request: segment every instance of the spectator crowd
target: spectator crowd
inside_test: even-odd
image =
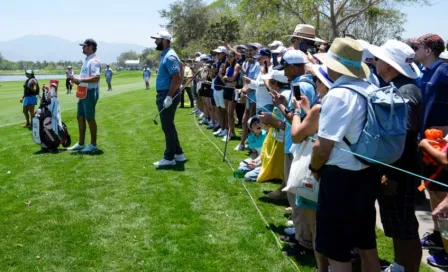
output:
[[[317,271],[351,271],[353,259],[360,258],[362,271],[419,271],[423,249],[433,249],[427,260],[429,264],[440,267],[448,267],[448,239],[441,224],[447,207],[448,177],[447,139],[448,129],[448,67],[444,41],[438,34],[427,34],[405,42],[390,39],[379,47],[349,35],[327,42],[317,37],[313,25],[300,24],[295,27],[287,45],[277,40],[266,46],[256,42],[231,46],[225,42],[207,54],[197,52],[191,60],[183,60],[183,88],[181,107],[185,107],[184,96],[185,91],[200,123],[237,151],[248,151],[248,158],[240,163],[237,173],[246,180],[260,182],[282,179],[280,187],[266,196],[273,201],[288,201],[291,212],[291,228],[286,228],[281,240],[294,246],[293,254],[314,254],[317,264]],[[389,267],[381,267],[378,255],[375,230],[376,222],[375,202],[378,202],[385,235],[393,239],[394,261]],[[428,191],[433,212],[434,232],[419,238],[416,204],[424,190]],[[385,142],[389,136],[398,151],[384,152],[383,147],[370,145],[362,151],[363,142],[370,137],[367,132],[376,122],[393,126],[382,127],[378,137]],[[375,149],[378,161],[369,160],[370,149]],[[379,112],[384,105],[388,106],[386,117],[382,118]],[[429,177],[433,182],[422,179],[417,176]],[[236,127],[241,128],[241,134],[237,136]]]

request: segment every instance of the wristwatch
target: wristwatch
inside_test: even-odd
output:
[[[301,113],[297,110],[295,109],[293,113],[294,115],[301,116]]]
[[[310,171],[316,173],[317,173],[321,172],[322,168],[318,169],[316,169],[312,168],[312,166],[310,162],[308,169],[309,168]]]

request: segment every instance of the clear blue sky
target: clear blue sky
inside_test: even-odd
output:
[[[80,41],[88,37],[92,37],[99,41],[112,42],[124,42],[148,46],[153,46],[153,40],[148,38],[162,28],[158,25],[166,23],[160,18],[158,10],[168,7],[174,0],[82,0],[74,1],[52,0],[20,0],[16,1],[0,0],[0,18],[1,22],[0,33],[0,40],[4,41],[32,34],[36,35],[47,34],[58,36],[73,41]],[[431,0],[435,4],[429,7],[413,6],[400,9],[408,15],[403,38],[416,37],[429,32],[437,33],[448,40],[448,29],[443,22],[447,22],[446,16],[448,9],[448,0]],[[208,4],[214,0],[205,0]]]

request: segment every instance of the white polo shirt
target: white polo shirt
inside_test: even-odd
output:
[[[100,77],[101,75],[101,64],[99,58],[100,57],[97,57],[95,53],[93,53],[84,60],[83,64],[81,69],[80,78],[86,78],[99,75]],[[86,83],[88,88],[99,88],[99,82],[95,83]]]

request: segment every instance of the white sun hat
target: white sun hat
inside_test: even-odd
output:
[[[370,50],[374,56],[390,65],[395,69],[401,74],[412,79],[417,79],[420,75],[420,71],[417,66],[414,62],[415,57],[415,53],[413,49],[409,46],[401,41],[395,40],[389,40],[380,47],[375,46],[371,45]]]

